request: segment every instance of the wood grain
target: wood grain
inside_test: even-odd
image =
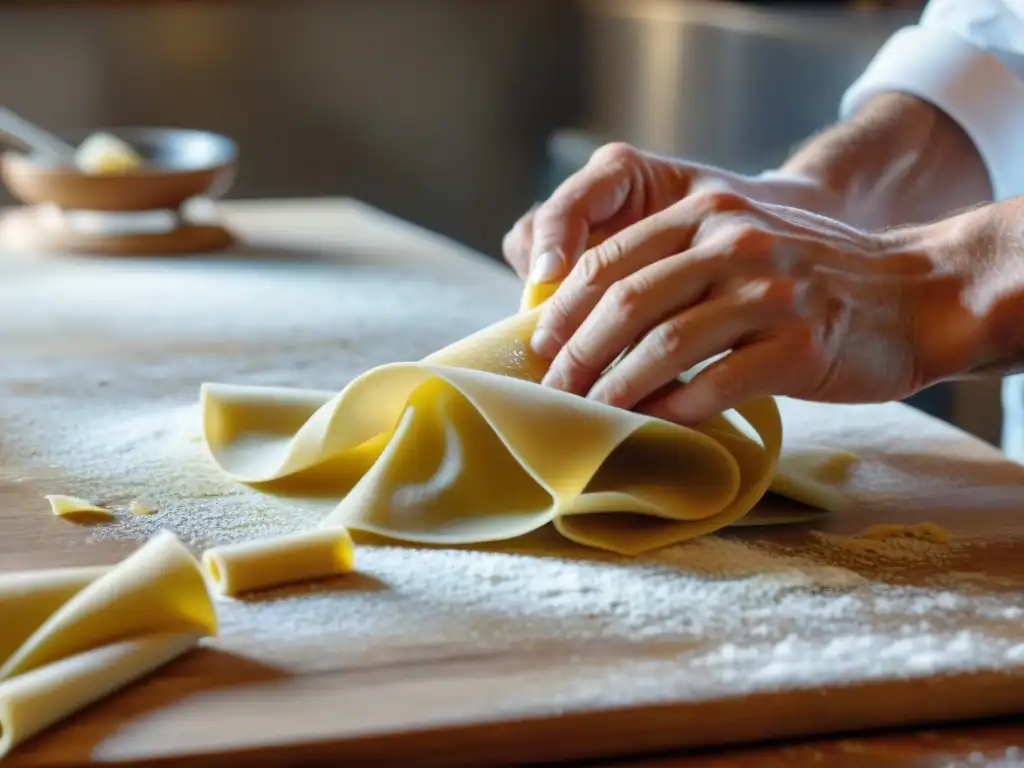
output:
[[[766,547],[815,567],[862,577],[854,587],[819,594],[825,614],[803,621],[752,602],[732,610],[757,612],[766,631],[780,642],[763,645],[754,637],[697,633],[581,632],[590,620],[615,628],[611,613],[569,618],[542,601],[523,613],[496,614],[487,579],[464,584],[465,595],[429,592],[444,575],[417,568],[417,550],[408,550],[405,572],[375,569],[372,546],[363,549],[371,566],[356,580],[221,606],[231,625],[220,640],[98,704],[25,745],[10,758],[11,765],[219,765],[229,758],[252,765],[419,764],[497,764],[594,758],[1021,713],[1024,702],[1024,636],[1020,607],[1024,574],[1024,470],[984,443],[901,405],[838,407],[782,402],[788,446],[812,444],[853,451],[861,460],[851,480],[855,510],[798,526],[730,532],[724,540]],[[114,561],[138,544],[129,537],[101,537],[44,513],[40,494],[82,474],[80,466],[49,444],[45,426],[56,412],[85,419],[86,404],[143,413],[148,403],[190,403],[200,376],[304,377],[303,372],[277,370],[326,349],[355,368],[458,337],[514,309],[520,289],[508,271],[456,245],[349,200],[225,203],[221,210],[245,247],[212,260],[109,261],[14,252],[0,229],[0,309],[50,285],[61,302],[0,326],[0,434],[20,449],[0,475],[0,570]],[[583,563],[590,577],[652,582],[713,585],[716,578],[755,587],[770,575],[695,575],[685,559],[627,562],[565,547],[548,550],[529,542],[493,548],[497,563],[520,562],[543,578],[561,563]],[[842,541],[876,522],[925,522],[946,526],[956,543],[942,558],[894,563],[821,542]],[[890,647],[918,667],[873,666],[853,655],[848,669],[819,665],[811,678],[794,662],[759,682],[755,672],[778,661],[778,647],[792,632],[810,661],[863,634],[881,637],[892,631]],[[303,342],[275,347],[273,291],[266,306],[233,305],[230,295],[280,275],[282,292],[315,264],[315,276],[296,293],[328,316],[282,315]],[[354,606],[366,612],[389,600],[409,614],[406,632],[357,635],[357,625],[317,633],[323,608]],[[204,299],[179,305],[131,299],[156,284],[170,292],[184,286]],[[942,641],[920,652],[898,650],[904,627]],[[747,655],[745,664],[704,666],[724,642]],[[835,621],[827,613],[854,598],[866,607]],[[943,646],[960,638],[976,643],[977,654],[956,655]],[[260,328],[251,342],[224,329],[243,330]],[[247,622],[256,614],[283,628]],[[417,290],[439,297],[433,304],[416,298]],[[942,594],[958,609],[940,611]],[[393,347],[368,349],[370,337]],[[802,581],[793,591],[818,594]],[[367,290],[380,300],[358,303]]]

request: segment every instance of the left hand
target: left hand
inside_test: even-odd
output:
[[[627,228],[586,253],[544,307],[532,343],[537,352],[553,361],[543,384],[632,410],[691,425],[757,396],[780,395],[830,402],[878,402],[902,398],[963,368],[981,332],[976,319],[959,302],[967,280],[951,266],[949,239],[938,236],[933,225],[873,235],[812,213],[753,201],[729,191],[696,194]],[[729,352],[682,385],[679,375],[717,355]]]

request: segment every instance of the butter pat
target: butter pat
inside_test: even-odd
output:
[[[140,168],[143,163],[141,156],[127,143],[112,135],[104,133],[96,133],[87,138],[77,149],[74,160],[76,167],[82,172],[94,174],[112,174],[129,172]]]

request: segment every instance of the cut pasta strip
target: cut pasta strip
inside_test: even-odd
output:
[[[297,534],[212,548],[203,553],[202,561],[207,574],[222,594],[231,596],[302,581],[321,579],[350,573],[354,566],[354,547],[351,537],[343,527],[323,528]]]
[[[52,494],[45,497],[49,504],[54,515],[60,517],[83,522],[88,521],[98,522],[113,519],[114,515],[111,511],[83,499],[67,495]]]

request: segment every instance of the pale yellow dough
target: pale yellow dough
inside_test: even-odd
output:
[[[673,544],[737,523],[749,513],[776,478],[782,435],[780,414],[773,398],[759,398],[694,430],[538,386],[548,364],[533,353],[528,343],[542,303],[557,285],[528,286],[521,312],[417,362],[384,365],[363,374],[339,393],[207,383],[202,387],[203,435],[213,459],[226,474],[261,491],[323,512],[322,527],[346,527],[402,541],[439,545],[475,544],[515,538],[548,524],[579,544],[630,555]],[[745,520],[749,525],[792,521],[766,515]],[[802,501],[814,496],[813,487],[800,485]],[[837,500],[821,493],[825,508]]]
[[[191,648],[200,637],[216,633],[216,615],[199,563],[176,537],[163,531],[118,565],[110,567],[64,569],[0,574],[0,735],[0,759],[21,742],[93,702],[135,680]]]
[[[354,548],[351,538],[345,528],[320,528],[299,534],[212,548],[203,553],[202,561],[206,572],[222,594],[235,595],[301,581],[320,579],[346,574],[354,569]]]
[[[835,512],[843,511],[849,507],[852,497],[844,489],[860,461],[859,457],[849,452],[814,446],[788,451],[781,457],[770,490],[798,501]]]
[[[74,520],[89,520],[100,521],[113,519],[114,515],[110,510],[96,505],[90,502],[76,497],[65,495],[52,494],[45,497],[49,504],[54,515]]]

